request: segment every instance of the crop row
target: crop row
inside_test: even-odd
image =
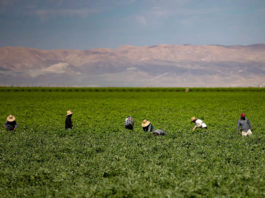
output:
[[[16,132],[8,133],[0,126],[0,197],[265,197],[265,137],[264,132],[265,92],[197,92],[185,93],[183,88],[183,92],[46,92],[0,92],[0,123],[4,123],[6,115],[15,113],[19,126]],[[236,124],[241,112],[245,112],[253,127],[253,136],[244,138],[236,133]],[[144,132],[140,124],[144,117],[153,122],[155,129],[161,128],[166,131],[168,135],[163,137],[156,137]],[[191,132],[192,125],[189,121],[193,115],[206,121],[208,129]],[[74,128],[70,131],[64,131],[65,110],[70,109],[74,112],[73,120]],[[133,116],[135,120],[135,126],[133,131],[126,130],[123,126],[124,118],[129,115]]]

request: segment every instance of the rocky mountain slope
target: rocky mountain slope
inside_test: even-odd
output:
[[[205,87],[224,86],[262,86],[265,82],[265,44],[258,44],[246,46],[223,46],[213,45],[203,46],[183,45],[179,46],[175,45],[164,45],[137,47],[135,46],[124,46],[114,49],[71,50],[43,50],[20,47],[6,47],[0,48],[0,85],[29,86],[157,86],[161,87],[166,86],[185,86],[196,87],[201,86]]]

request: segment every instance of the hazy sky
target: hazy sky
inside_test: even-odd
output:
[[[206,44],[216,44],[227,45],[242,44],[265,43],[265,0],[0,0],[0,46],[21,46],[45,49],[56,49],[60,48],[75,49],[108,48],[114,48],[124,45],[133,45],[140,46],[162,44],[193,44],[197,45]]]

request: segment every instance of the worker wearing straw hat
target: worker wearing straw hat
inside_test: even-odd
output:
[[[245,115],[246,114],[242,113],[241,116],[240,120],[238,120],[237,127],[237,133],[239,132],[239,128],[241,128],[242,137],[243,136],[248,136],[252,135],[252,130],[251,132],[252,127],[249,120],[248,119]]]
[[[155,129],[154,128],[151,122],[146,120],[147,119],[143,120],[142,125],[143,130],[147,132],[151,132]]]
[[[207,125],[201,120],[195,117],[192,117],[191,120],[191,122],[195,124],[195,125],[192,130],[194,131],[196,128],[202,128],[207,129]]]
[[[11,115],[10,114],[7,118],[5,123],[4,126],[7,131],[15,131],[18,126],[18,124],[17,124],[15,116]]]
[[[66,112],[65,128],[67,130],[69,130],[73,128],[72,120],[71,119],[73,112],[69,110]]]

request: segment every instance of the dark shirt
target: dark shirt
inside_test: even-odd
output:
[[[16,121],[11,122],[7,121],[6,121],[4,125],[5,129],[9,131],[11,131],[17,128],[18,124],[17,125]]]
[[[252,127],[249,120],[245,117],[245,119],[242,119],[238,120],[237,127],[237,133],[240,127],[241,127],[241,130],[245,132],[246,132],[250,129],[252,128]]]
[[[159,129],[155,130],[153,133],[152,131],[153,135],[160,136],[158,135],[164,136],[162,135],[167,135],[167,133],[165,133],[165,131],[161,129]]]
[[[148,126],[144,127],[143,128],[144,131],[148,132],[152,132],[154,129],[153,125],[150,123]]]
[[[65,124],[65,129],[72,129],[73,126],[72,121],[71,119],[72,115],[70,115],[66,117]]]

